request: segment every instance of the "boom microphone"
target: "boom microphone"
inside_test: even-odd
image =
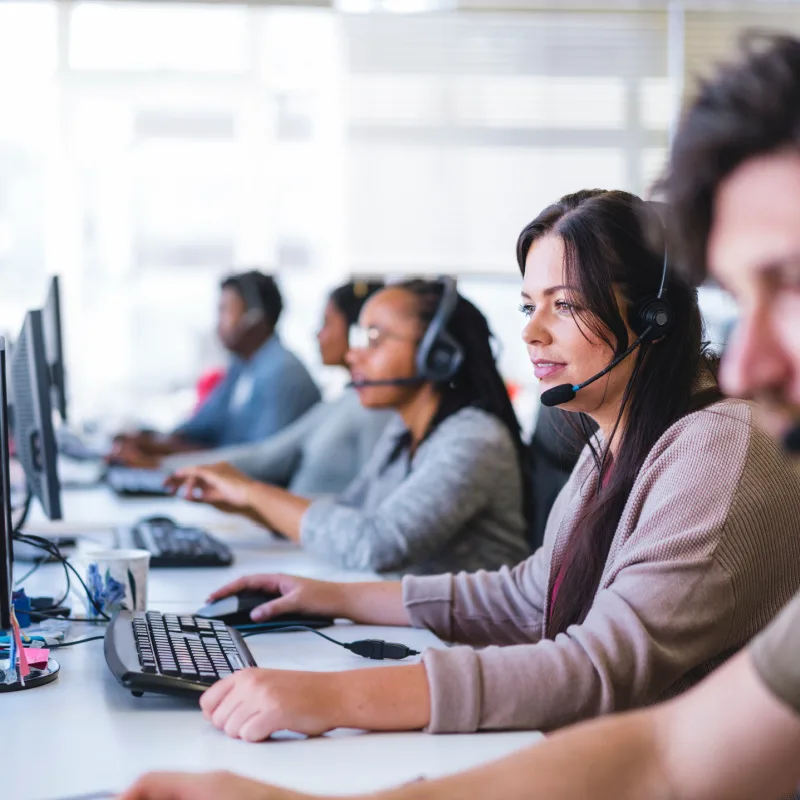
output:
[[[562,405],[574,399],[578,391],[596,381],[608,373],[638,348],[652,330],[648,328],[621,354],[615,358],[602,370],[584,382],[576,385],[562,384],[545,391],[540,398],[540,402],[547,407],[552,407]],[[799,449],[800,447],[800,431],[798,431]]]
[[[400,386],[417,385],[425,381],[418,377],[401,378],[377,380],[372,380],[352,381],[347,384],[347,388],[362,388],[388,386]]]

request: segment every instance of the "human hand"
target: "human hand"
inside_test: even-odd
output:
[[[256,607],[251,613],[251,618],[258,623],[284,614],[295,613],[317,614],[325,616],[336,616],[344,613],[344,586],[338,583],[316,580],[281,574],[260,574],[241,577],[213,592],[207,599],[211,602],[244,591],[257,591],[277,595],[275,599]]]
[[[282,789],[241,777],[229,772],[200,773],[156,772],[145,775],[138,779],[134,785],[120,796],[117,800],[223,800],[301,800],[306,800],[309,796]]]
[[[238,672],[214,684],[201,696],[200,705],[206,719],[229,736],[251,742],[262,741],[277,731],[288,730],[312,736],[319,735],[340,726],[342,718],[340,700],[344,695],[341,685],[347,678],[348,673],[306,672],[250,668]]]
[[[250,488],[255,482],[228,463],[221,462],[216,464],[187,467],[178,470],[166,479],[165,486],[175,493],[181,492],[187,500],[206,503],[230,510],[240,511],[250,507]]]
[[[153,469],[160,467],[160,457],[146,452],[138,442],[131,438],[118,437],[113,443],[111,450],[105,459],[110,463],[138,468]]]

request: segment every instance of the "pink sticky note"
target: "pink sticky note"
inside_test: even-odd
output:
[[[20,675],[23,679],[29,675],[30,671],[25,651],[22,645],[19,625],[15,616],[12,613],[12,620],[13,634],[15,638],[19,661],[19,669]]]
[[[36,668],[42,668],[46,667],[49,660],[49,649],[43,648],[29,648],[24,649],[25,656],[29,665]]]

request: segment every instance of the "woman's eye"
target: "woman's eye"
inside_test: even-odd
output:
[[[524,304],[519,306],[519,311],[529,320],[535,310],[535,306],[528,304]]]
[[[555,303],[556,309],[560,313],[567,314],[571,314],[574,310],[574,306],[570,303],[566,301],[560,300]]]

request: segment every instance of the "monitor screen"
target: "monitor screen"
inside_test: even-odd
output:
[[[45,355],[42,312],[36,310],[27,312],[21,332],[12,353],[10,376],[14,398],[12,427],[16,452],[26,477],[29,492],[39,499],[45,513],[51,519],[61,519],[60,487],[57,470],[57,454],[50,398],[50,382]]]
[[[57,410],[63,422],[67,423],[67,407],[63,342],[63,335],[59,280],[58,276],[52,276],[44,308],[42,309],[45,341],[45,352],[50,382],[52,407]]]
[[[12,532],[9,463],[8,404],[6,377],[6,361],[5,340],[0,336],[0,507],[0,631],[9,630],[11,626],[12,582]]]

